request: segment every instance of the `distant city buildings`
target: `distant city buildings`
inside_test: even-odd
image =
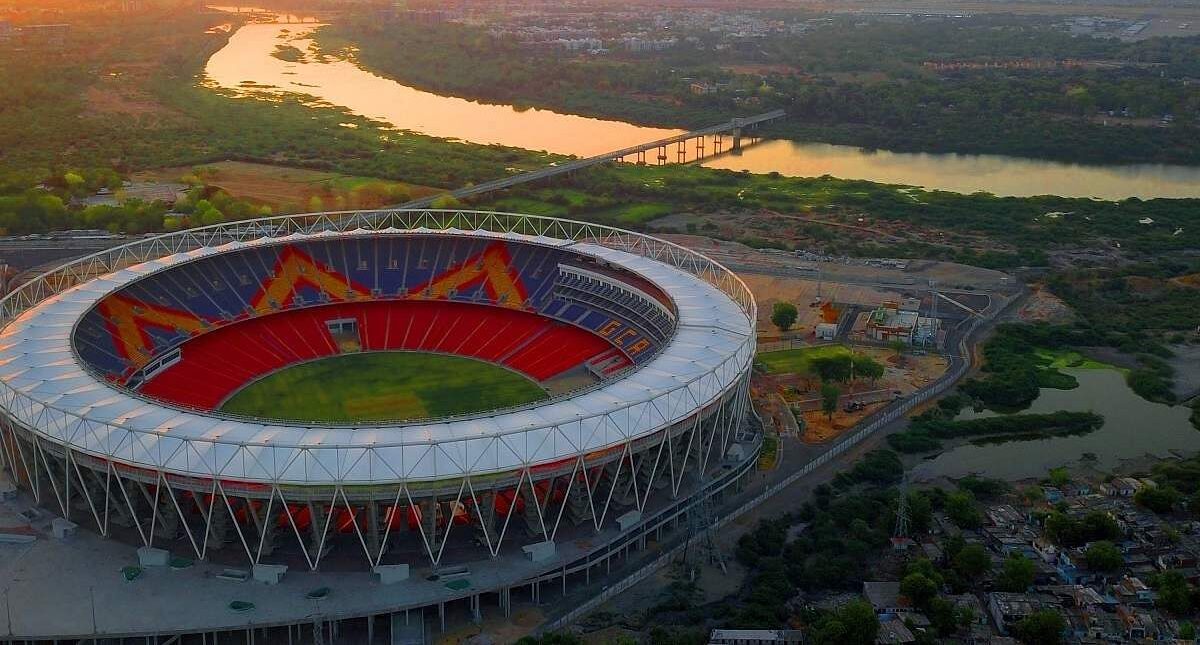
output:
[[[829,21],[800,16],[783,18],[773,13],[755,10],[735,10],[662,8],[642,10],[613,9],[605,11],[585,10],[569,5],[557,8],[519,6],[503,11],[464,11],[454,20],[468,24],[485,25],[493,36],[527,45],[540,45],[576,52],[604,53],[614,51],[636,53],[655,52],[682,46],[703,50],[754,49],[759,40],[770,35],[800,35]]]

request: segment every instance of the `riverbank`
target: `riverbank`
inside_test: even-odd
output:
[[[515,148],[471,144],[415,133],[397,132],[380,123],[336,107],[296,88],[297,92],[265,101],[248,99],[201,84],[204,67],[240,31],[241,17],[161,10],[126,15],[90,14],[58,56],[23,57],[17,65],[16,52],[0,51],[0,78],[0,97],[7,109],[0,111],[0,147],[6,151],[0,163],[0,189],[28,187],[46,181],[55,186],[66,170],[115,169],[119,174],[229,160],[252,161],[361,176],[395,179],[421,185],[450,188],[552,163],[557,157]]]
[[[947,443],[943,451],[922,459],[913,470],[914,480],[921,481],[961,477],[977,474],[1014,482],[1045,475],[1050,469],[1062,466],[1102,473],[1144,470],[1147,465],[1168,458],[1190,455],[1200,451],[1200,433],[1189,423],[1190,409],[1185,406],[1172,406],[1146,401],[1130,390],[1120,372],[1112,369],[1082,369],[1064,368],[1065,372],[1078,381],[1078,387],[1069,391],[1044,388],[1026,412],[1046,415],[1057,411],[1091,412],[1104,417],[1100,430],[1086,434],[989,445],[976,445],[965,439]],[[997,413],[966,411],[959,415],[961,419],[998,418]]]
[[[1106,125],[1066,108],[1041,77],[1005,77],[994,83],[971,75],[933,75],[916,60],[903,61],[910,74],[861,60],[859,74],[812,73],[801,63],[786,67],[790,72],[738,73],[728,66],[721,73],[738,92],[696,95],[686,81],[713,76],[712,60],[724,54],[707,55],[684,48],[659,55],[546,56],[544,51],[489,35],[485,28],[445,22],[432,27],[400,21],[389,24],[350,18],[322,29],[315,37],[323,53],[353,57],[368,69],[413,88],[475,101],[509,104],[655,127],[686,128],[716,123],[745,112],[744,104],[787,108],[791,118],[765,129],[776,138],[905,153],[952,153],[1044,159],[1070,163],[1138,164],[1151,163],[1195,164],[1200,161],[1200,148],[1186,142],[1195,125],[1189,120],[1172,121],[1173,133],[1163,128]],[[987,27],[971,25],[944,35],[937,55],[950,55],[957,48],[972,49],[970,33],[993,35]],[[850,29],[844,36],[866,48],[878,48],[889,36],[877,30]],[[1106,93],[1115,80],[1096,75],[1075,79],[1083,88]],[[1180,102],[1178,87],[1156,79],[1125,80],[1149,85]],[[838,23],[787,45],[802,48],[829,29],[842,30],[849,26]],[[966,109],[957,103],[970,94],[990,98]],[[1012,38],[1023,41],[1030,35],[1016,28]],[[1070,40],[1055,42],[1055,47],[1072,49]],[[1013,102],[1008,93],[1022,94],[1023,101]],[[852,80],[870,76],[874,83]],[[1108,189],[1097,180],[1095,190]]]

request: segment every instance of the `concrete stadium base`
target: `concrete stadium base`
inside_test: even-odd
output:
[[[0,642],[81,639],[85,642],[190,643],[314,643],[314,629],[328,630],[322,642],[384,643],[417,630],[445,631],[447,614],[479,623],[484,614],[510,616],[514,599],[539,604],[566,595],[570,586],[589,584],[630,559],[632,552],[658,548],[654,545],[688,530],[686,515],[698,496],[694,489],[630,530],[613,527],[589,537],[536,548],[538,557],[503,557],[467,563],[465,574],[435,576],[430,566],[380,571],[233,570],[224,565],[167,557],[156,548],[153,553],[82,530],[65,540],[53,537],[54,515],[36,507],[31,496],[22,492],[0,504],[0,533],[30,536],[32,540],[0,544],[0,578],[8,581],[2,590],[4,607],[0,612]],[[757,449],[744,462],[728,466],[705,487],[716,495],[734,494],[756,473]],[[338,633],[354,633],[340,640]]]

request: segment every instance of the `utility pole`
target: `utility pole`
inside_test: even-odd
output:
[[[910,522],[908,506],[908,476],[906,472],[903,476],[899,489],[899,497],[896,512],[896,521],[893,536],[893,544],[897,545],[909,538]]]

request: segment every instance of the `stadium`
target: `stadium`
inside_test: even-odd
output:
[[[751,473],[762,439],[747,419],[756,314],[753,297],[736,275],[701,254],[653,237],[594,224],[524,215],[465,211],[399,210],[288,216],[225,224],[147,238],[68,263],[16,289],[0,303],[0,458],[10,477],[43,510],[96,535],[138,548],[145,564],[159,554],[252,569],[257,580],[290,571],[375,573],[376,579],[405,580],[410,567],[453,577],[475,574],[474,593],[560,576],[587,575],[611,556],[693,518],[702,503],[738,488]]]

